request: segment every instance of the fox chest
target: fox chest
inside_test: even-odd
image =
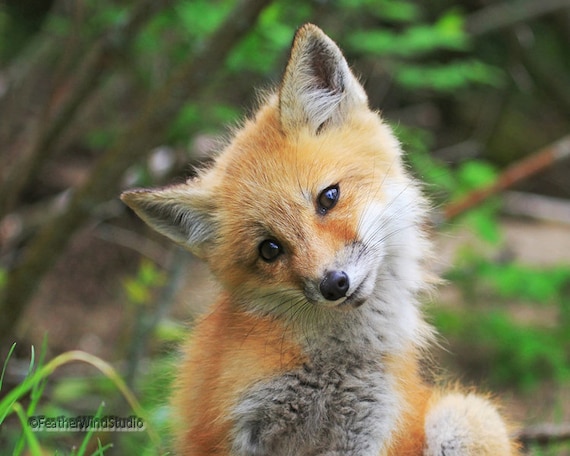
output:
[[[366,361],[353,355],[333,360],[312,359],[298,368],[268,380],[257,382],[243,393],[232,412],[233,424],[231,450],[231,455],[378,455],[395,426],[397,411],[395,394],[390,386],[391,382],[379,363]]]

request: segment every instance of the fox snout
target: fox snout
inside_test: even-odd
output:
[[[346,296],[350,286],[350,279],[346,272],[337,270],[327,271],[319,286],[319,289],[324,298],[329,301],[335,301]]]
[[[362,274],[349,268],[344,271],[342,268],[326,270],[320,279],[308,281],[305,286],[304,293],[309,302],[326,307],[335,308],[356,308],[361,306],[369,296],[374,280],[373,278],[374,274],[370,272]]]

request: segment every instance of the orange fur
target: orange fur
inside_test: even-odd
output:
[[[216,304],[213,312],[204,317],[196,327],[187,346],[185,359],[180,369],[171,404],[178,414],[174,422],[177,428],[179,455],[228,455],[228,436],[231,423],[228,413],[241,392],[257,380],[268,377],[301,364],[304,359],[297,345],[291,341],[283,327],[274,319],[253,317],[237,309],[225,295]]]
[[[433,393],[432,389],[421,379],[418,369],[418,357],[417,350],[411,348],[407,355],[386,359],[387,367],[397,381],[396,390],[400,394],[402,411],[398,424],[387,451],[386,456],[422,456],[425,443],[425,434],[424,423],[425,413]]]

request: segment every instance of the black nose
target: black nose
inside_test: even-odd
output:
[[[350,285],[348,276],[345,272],[336,270],[327,272],[319,287],[322,294],[325,299],[332,301],[345,297]]]

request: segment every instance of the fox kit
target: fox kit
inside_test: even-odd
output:
[[[416,295],[427,286],[423,263],[430,246],[422,230],[428,209],[416,183],[402,165],[400,144],[377,113],[369,109],[365,92],[349,68],[339,48],[317,27],[308,23],[297,31],[280,88],[268,98],[253,119],[247,121],[211,166],[186,183],[153,190],[139,189],[125,192],[121,198],[147,223],[206,261],[223,288],[213,308],[194,328],[179,372],[172,404],[176,412],[177,449],[180,455],[286,456],[309,455],[427,455],[431,456],[514,455],[517,447],[508,440],[509,429],[489,400],[471,393],[439,390],[423,382],[418,365],[433,334],[421,315]]]

